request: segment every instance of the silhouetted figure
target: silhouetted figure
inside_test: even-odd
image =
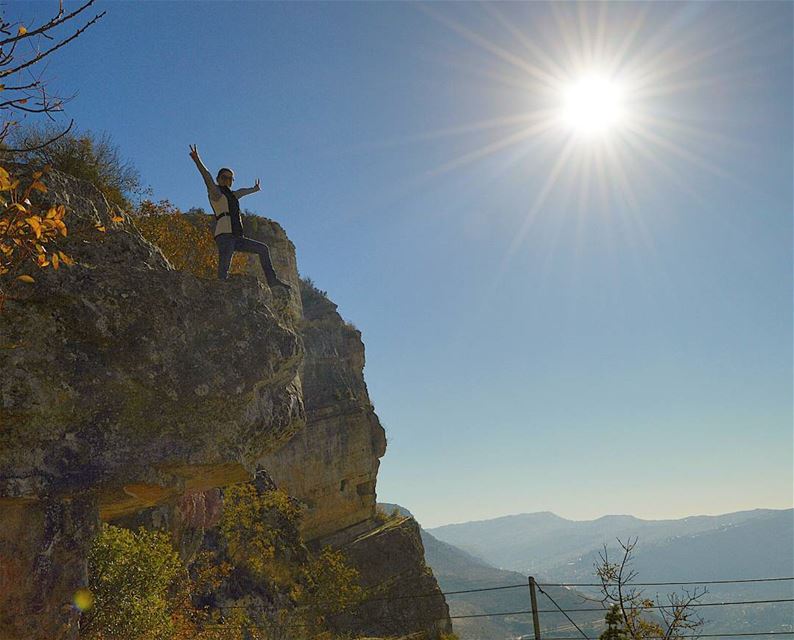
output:
[[[216,222],[214,232],[214,237],[219,253],[218,275],[221,280],[226,280],[234,251],[258,254],[268,283],[271,288],[282,287],[289,292],[291,286],[277,277],[271,261],[268,247],[263,243],[244,236],[238,198],[260,191],[259,178],[253,187],[231,190],[231,185],[234,179],[233,171],[228,168],[221,168],[217,173],[217,185],[200,159],[196,145],[190,145],[190,156],[194,161],[206,184],[210,202]]]

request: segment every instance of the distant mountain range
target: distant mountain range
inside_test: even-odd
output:
[[[638,538],[633,567],[639,573],[639,582],[705,581],[794,576],[794,510],[766,510],[760,509],[715,516],[698,516],[675,520],[643,520],[630,516],[607,516],[591,521],[571,521],[548,512],[517,515],[433,528],[427,531],[437,539],[453,545],[488,564],[525,575],[535,575],[540,582],[594,582],[594,565],[604,544],[608,545],[612,559],[618,554],[617,539]],[[700,609],[710,623],[704,632],[794,631],[794,605],[790,603],[772,603],[763,605],[737,605]],[[709,593],[704,602],[794,598],[794,581],[782,582],[708,585]],[[658,587],[649,589],[649,596],[675,591],[675,587]]]
[[[767,573],[776,567],[789,566],[794,562],[794,510],[754,510],[715,516],[697,516],[674,520],[643,520],[630,516],[606,516],[592,521],[571,521],[548,512],[515,515],[486,520],[447,525],[428,529],[435,537],[465,550],[497,567],[533,574],[576,577],[583,568],[587,576],[592,576],[592,566],[579,567],[580,559],[605,545],[615,545],[617,538],[639,537],[641,550],[651,545],[675,545],[678,554],[699,536],[708,533],[725,532],[746,526],[753,530],[753,535],[761,535],[771,546],[752,559],[753,567],[741,566],[743,574],[752,568],[754,573]],[[720,565],[709,569],[706,577],[713,578],[715,571],[721,571]],[[738,544],[741,534],[734,532]]]
[[[607,516],[591,521],[571,521],[548,512],[507,516],[494,519],[435,527],[422,533],[426,559],[444,591],[502,584],[522,584],[532,574],[539,582],[595,582],[594,566],[605,543],[614,559],[617,553],[617,539],[638,538],[633,565],[640,582],[707,581],[794,576],[794,510],[756,510],[715,516],[698,516],[675,520],[643,520],[630,516]],[[794,631],[794,602],[753,605],[733,605],[698,609],[708,623],[701,633],[743,633],[767,631]],[[526,589],[513,589],[448,597],[452,615],[529,609]],[[508,638],[531,634],[531,616],[453,619],[453,625],[463,640]],[[712,584],[702,602],[726,602],[794,598],[794,581],[763,583]],[[564,589],[549,593],[564,609],[589,607],[579,594],[597,596],[596,589],[581,588],[576,591]],[[601,615],[578,613],[574,620],[592,637],[597,637]],[[548,628],[566,627],[561,614],[541,614],[542,625]],[[673,586],[648,587],[647,594],[651,599],[679,589]],[[547,600],[540,608],[553,608]],[[560,633],[542,634],[551,637]]]

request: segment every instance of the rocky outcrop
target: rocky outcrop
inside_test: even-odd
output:
[[[301,289],[304,315],[299,331],[304,340],[305,356],[302,377],[307,418],[306,427],[297,433],[282,447],[260,460],[279,485],[309,506],[303,518],[303,535],[316,547],[327,545],[341,549],[361,576],[361,582],[369,594],[363,604],[352,611],[333,619],[332,626],[339,632],[376,636],[391,636],[412,633],[418,638],[437,638],[443,633],[451,633],[448,608],[432,573],[425,563],[419,527],[413,518],[393,518],[384,523],[376,514],[376,484],[379,461],[386,449],[385,433],[370,401],[364,379],[364,348],[360,332],[338,314],[336,305],[308,282]]]
[[[54,172],[48,176],[46,200],[67,205],[70,234],[60,245],[77,263],[71,268],[35,271],[35,284],[11,283],[0,324],[0,639],[76,638],[77,609],[69,604],[76,589],[86,585],[86,553],[101,521],[169,529],[185,562],[210,538],[219,518],[224,486],[253,478],[256,469],[266,469],[277,485],[306,506],[300,533],[312,549],[327,544],[342,548],[368,588],[375,588],[386,604],[364,603],[357,615],[340,616],[333,624],[339,632],[375,635],[419,634],[432,639],[450,628],[443,595],[416,603],[399,595],[439,589],[425,563],[418,529],[412,520],[378,521],[375,516],[376,476],[387,441],[363,383],[364,349],[360,333],[338,315],[335,305],[312,286],[300,291],[294,247],[276,222],[248,217],[246,233],[268,243],[278,275],[293,284],[293,294],[271,293],[254,258],[248,262],[248,272],[224,282],[202,279],[174,269],[157,247],[146,241],[126,217],[119,223],[102,195],[92,186]]]
[[[410,633],[416,634],[417,638],[435,638],[452,632],[448,606],[432,572],[423,561],[424,553],[419,526],[413,518],[396,517],[355,538],[341,547],[349,561],[360,572],[362,585],[367,589],[369,595],[357,608],[331,619],[331,628],[354,634],[387,637]]]
[[[385,454],[386,438],[369,398],[363,376],[364,348],[359,331],[341,318],[334,303],[307,282],[303,284],[302,295],[304,317],[299,329],[306,349],[302,375],[307,420],[305,428],[294,435],[283,447],[261,459],[260,463],[269,470],[278,485],[305,503],[308,507],[303,519],[303,535],[306,540],[322,542],[331,535],[339,541],[339,533],[348,529],[351,536],[370,527],[375,514],[376,482],[379,459]]]
[[[143,238],[128,221],[112,223],[113,213],[100,193],[91,186],[55,173],[48,177],[48,200],[67,205],[70,234],[61,245],[77,262],[72,268],[36,271],[34,285],[16,284],[0,320],[0,549],[29,549],[26,557],[15,556],[14,567],[0,566],[0,575],[22,571],[37,576],[36,585],[49,584],[53,599],[84,583],[51,561],[49,575],[37,549],[55,544],[37,527],[44,502],[60,504],[76,496],[91,496],[92,509],[78,514],[74,502],[68,509],[72,523],[100,515],[109,520],[182,495],[249,479],[259,457],[279,446],[304,425],[304,411],[298,371],[303,355],[299,336],[272,310],[280,304],[266,286],[254,277],[241,276],[226,282],[202,280],[172,269],[160,252]],[[34,621],[48,619],[51,606],[21,584],[12,597],[23,609],[8,610],[5,593],[0,608],[7,615]],[[52,627],[42,623],[41,637],[52,637]]]
[[[89,546],[98,529],[98,511],[95,496],[78,496],[69,497],[45,497],[29,501],[0,501],[0,637],[4,640],[51,638],[74,638],[79,611],[71,605],[76,588],[87,585],[86,558]]]

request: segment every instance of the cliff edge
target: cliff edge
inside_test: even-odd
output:
[[[300,532],[310,544],[349,548],[348,557],[365,567],[366,534],[381,527],[375,518],[375,485],[379,458],[385,453],[386,438],[363,385],[363,346],[358,332],[340,319],[332,303],[306,286],[301,297],[294,248],[279,225],[260,218],[246,232],[270,245],[277,271],[293,286],[293,294],[273,294],[249,260],[249,272],[224,282],[203,279],[175,269],[156,246],[147,241],[125,215],[120,223],[100,192],[88,184],[52,171],[47,180],[48,192],[40,197],[67,206],[70,234],[60,245],[77,263],[71,268],[35,271],[35,284],[13,284],[0,319],[0,549],[0,638],[76,638],[79,611],[71,604],[75,590],[86,584],[86,554],[101,522],[125,522],[150,509],[173,509],[188,496],[253,479],[256,469],[267,469],[278,485],[306,506]],[[429,589],[420,540],[406,559],[417,577],[416,588]],[[397,634],[421,629],[430,638],[449,627],[444,604],[432,615],[446,619],[446,624],[394,626]],[[354,632],[353,626],[340,621],[340,632]],[[385,543],[379,542],[370,549],[375,556]]]

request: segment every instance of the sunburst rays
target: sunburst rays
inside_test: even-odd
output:
[[[519,146],[554,137],[559,150],[545,164],[549,167],[532,202],[528,205],[502,261],[503,272],[564,175],[571,174],[566,183],[578,185],[579,192],[572,197],[581,219],[595,209],[605,215],[614,207],[636,212],[642,205],[636,185],[649,183],[637,172],[653,171],[672,176],[696,193],[687,167],[696,167],[721,178],[729,177],[728,171],[703,150],[711,143],[731,146],[730,138],[693,123],[668,108],[678,95],[726,82],[724,69],[719,73],[701,66],[750,37],[744,32],[725,38],[706,37],[701,44],[697,41],[709,27],[704,18],[711,9],[688,4],[666,8],[658,25],[649,20],[654,8],[644,2],[632,5],[584,2],[544,4],[545,18],[537,8],[531,10],[535,21],[523,24],[515,17],[530,10],[487,3],[477,6],[489,28],[477,29],[472,21],[462,22],[441,5],[414,5],[486,56],[481,68],[468,70],[512,89],[523,88],[534,103],[526,111],[526,121],[490,118],[456,128],[462,132],[504,127],[493,138],[448,159],[425,173],[432,178]],[[624,118],[608,134],[584,141],[560,127],[561,97],[570,83],[585,74],[595,72],[619,82],[625,92]],[[653,241],[647,226],[637,214],[626,217],[640,237],[640,244],[653,252]],[[501,29],[504,38],[495,37],[494,25]],[[666,101],[667,110],[656,108],[659,100]],[[520,162],[524,154],[517,153],[510,162]],[[441,134],[428,131],[425,137]]]

